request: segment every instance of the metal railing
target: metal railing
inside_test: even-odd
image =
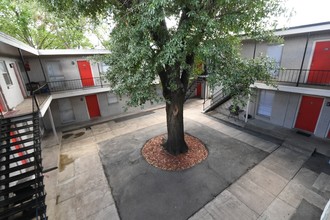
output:
[[[105,87],[109,87],[109,85],[108,83],[104,83],[102,78],[100,77],[95,77],[93,78],[75,79],[71,80],[53,81],[47,82],[50,92],[56,92],[70,90],[82,89],[96,87],[101,87],[101,88]]]
[[[45,84],[41,86],[37,89],[32,92],[32,112],[39,111],[42,104],[49,98],[50,94],[49,88],[47,83],[45,83]]]
[[[210,99],[205,99],[204,97],[203,108],[203,112],[211,111],[219,105],[227,101],[231,98],[231,95],[229,94],[224,93],[222,89],[221,89],[212,94],[212,95]]]
[[[198,83],[203,83],[203,78],[200,78],[198,77],[194,79],[190,84],[187,89],[187,91],[185,97],[185,101],[187,101],[192,95],[195,91],[198,85]]]
[[[301,69],[278,69],[269,73],[273,76],[273,78],[279,82],[282,82],[295,83],[297,87],[299,84],[310,85],[314,85],[329,86],[330,84],[330,70],[321,70]]]

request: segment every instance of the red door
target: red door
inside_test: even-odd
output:
[[[85,87],[94,86],[94,82],[92,73],[91,68],[91,67],[88,61],[77,61],[79,71],[82,82],[82,86]]]
[[[330,84],[330,41],[325,41],[321,42],[316,42],[313,56],[307,81],[308,83],[319,84]]]
[[[5,102],[4,95],[3,97],[1,86],[0,89],[0,113],[3,113],[7,112],[7,108]]]
[[[97,96],[95,95],[88,95],[90,96],[85,96],[86,101],[88,110],[90,117],[91,118],[97,117],[101,116],[99,107],[97,99]]]
[[[200,82],[197,83],[197,89],[196,87],[197,92],[196,90],[196,95],[197,97],[201,97],[201,92],[202,86]]]
[[[85,87],[94,86],[94,82],[90,64],[89,63],[88,61],[77,61],[79,71],[82,82],[82,86]],[[90,118],[99,117],[100,115],[100,111],[98,102],[97,97],[96,95],[88,95],[90,96],[85,96],[85,98]]]
[[[303,96],[301,102],[298,114],[296,121],[295,128],[301,129],[307,131],[314,133],[315,128],[319,117],[320,112],[323,102],[323,98],[313,97],[307,96]]]

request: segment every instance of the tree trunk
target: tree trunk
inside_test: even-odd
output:
[[[184,139],[184,130],[183,113],[183,109],[185,94],[182,92],[175,92],[177,93],[172,93],[171,96],[170,102],[166,102],[167,129],[168,136],[167,140],[164,144],[165,149],[172,155],[176,155],[187,152],[188,148],[186,143]]]

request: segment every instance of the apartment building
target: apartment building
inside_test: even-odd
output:
[[[43,131],[47,129],[53,131],[54,136],[57,136],[57,130],[63,127],[102,118],[119,115],[125,112],[125,108],[128,97],[118,97],[112,92],[111,87],[105,76],[107,68],[103,63],[95,61],[94,56],[101,56],[111,53],[106,50],[84,50],[78,49],[56,50],[37,50],[7,35],[0,32],[0,145],[0,217],[5,218],[18,215],[28,216],[30,211],[31,216],[46,219],[46,209],[41,152],[41,139]],[[142,108],[130,108],[129,111],[140,111]],[[156,82],[154,86],[160,86]]]
[[[242,46],[241,55],[246,58],[252,59],[259,56],[267,56],[273,59],[276,63],[278,69],[269,71],[277,83],[277,88],[268,86],[261,82],[256,82],[252,87],[256,92],[256,96],[251,98],[248,112],[253,118],[261,120],[277,125],[298,130],[307,134],[314,135],[321,138],[330,138],[330,22],[294,27],[288,29],[276,31],[276,35],[283,37],[284,41],[279,44],[272,44],[265,42],[257,42],[250,40],[246,40],[242,42]]]

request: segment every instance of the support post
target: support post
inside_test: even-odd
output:
[[[52,130],[56,140],[57,144],[60,144],[59,139],[57,135],[56,129],[54,123],[53,117],[52,116],[51,109],[49,106],[48,110],[48,114],[51,124]]]
[[[303,58],[302,60],[300,69],[298,77],[296,84],[296,87],[300,86],[299,85],[300,77],[301,79],[302,70],[305,58],[308,44],[310,35],[310,33],[308,33],[306,40],[305,48],[304,51]]]
[[[248,100],[246,108],[245,121],[246,124],[248,120],[249,111],[249,108],[251,95],[249,93],[248,98]]]
[[[25,61],[20,48],[18,48],[19,53],[21,60],[23,64],[24,70],[26,74],[28,81],[29,84],[31,89],[30,94],[31,95],[32,95],[32,91],[33,93],[32,88],[31,81],[27,71],[25,67]]]

